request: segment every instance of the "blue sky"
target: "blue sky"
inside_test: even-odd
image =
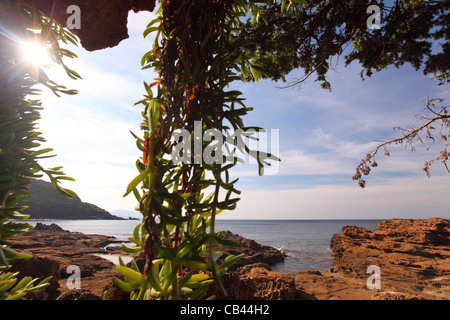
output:
[[[378,165],[367,178],[367,187],[361,190],[351,178],[360,160],[381,141],[399,135],[391,129],[396,126],[403,127],[419,123],[415,115],[424,110],[426,97],[449,98],[448,86],[440,86],[409,66],[382,71],[363,82],[359,76],[361,69],[355,62],[345,68],[342,62],[328,76],[333,92],[324,90],[311,78],[300,88],[279,89],[284,84],[267,81],[256,83],[234,83],[232,87],[243,92],[247,105],[255,108],[244,119],[246,125],[279,130],[279,149],[281,160],[277,173],[260,177],[255,166],[249,165],[236,168],[234,175],[241,178],[236,187],[243,191],[237,210],[221,214],[218,218],[237,219],[364,219],[450,217],[449,205],[450,177],[438,163],[432,167],[430,180],[421,170],[425,161],[434,158],[440,150],[439,143],[426,152],[425,146],[417,145],[417,151],[412,153],[401,147],[390,148],[391,157],[377,156]],[[83,80],[73,81],[65,77],[56,66],[47,71],[50,77],[60,83],[79,90],[79,95],[59,98],[44,90],[42,100],[45,107],[39,129],[48,142],[44,145],[54,148],[57,157],[42,161],[45,166],[63,165],[65,172],[77,181],[63,184],[78,194],[83,201],[90,202],[110,211],[120,209],[133,210],[136,204],[133,196],[122,198],[127,185],[136,175],[135,162],[140,155],[129,131],[139,132],[141,106],[133,107],[133,103],[141,99],[144,91],[142,81],[151,82],[156,76],[151,70],[140,70],[140,60],[143,54],[151,48],[151,39],[143,39],[142,32],[153,15],[149,13],[130,13],[128,23],[130,38],[123,41],[117,47],[89,53],[80,47],[71,48],[80,58],[66,63],[82,76]],[[288,77],[288,81],[302,77],[302,71],[295,71]]]

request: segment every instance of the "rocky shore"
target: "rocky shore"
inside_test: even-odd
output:
[[[333,267],[325,272],[311,270],[299,272],[295,274],[282,274],[271,271],[270,265],[283,261],[284,255],[276,249],[262,245],[229,232],[222,236],[241,244],[242,248],[229,248],[221,252],[236,254],[244,251],[245,257],[231,270],[221,278],[229,295],[223,298],[213,285],[209,293],[217,295],[217,299],[258,300],[274,299],[287,300],[297,299],[320,300],[361,300],[411,299],[444,300],[450,299],[450,220],[438,218],[423,220],[395,219],[380,222],[378,228],[373,231],[352,226],[342,227],[342,232],[333,236],[330,242],[333,258]],[[62,300],[67,299],[101,299],[103,292],[107,290],[111,299],[126,299],[128,294],[120,291],[113,283],[112,278],[118,275],[113,262],[113,258],[123,254],[119,245],[120,241],[112,237],[101,235],[88,235],[81,233],[65,231],[54,225],[50,227],[40,226],[12,239],[13,247],[23,252],[27,252],[33,255],[32,259],[12,261],[13,271],[19,271],[22,276],[28,275],[42,278],[52,275],[53,279],[50,287],[44,292],[28,297],[34,299]],[[70,289],[70,266],[79,266],[81,275],[81,289]],[[135,256],[137,262],[139,257]]]

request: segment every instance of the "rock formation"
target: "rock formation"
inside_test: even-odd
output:
[[[240,267],[258,263],[264,263],[268,265],[272,265],[284,261],[284,254],[278,250],[272,247],[260,244],[251,239],[248,239],[228,231],[220,232],[221,237],[226,240],[230,240],[240,245],[240,247],[231,247],[216,249],[224,254],[218,260],[219,265],[229,254],[238,255],[244,252],[245,256],[232,266],[229,269],[230,271],[238,269]]]
[[[95,235],[59,230],[54,226],[50,226],[47,228],[41,226],[42,231],[33,229],[25,233],[11,238],[11,242],[16,250],[34,255],[31,259],[15,260],[11,262],[12,267],[12,271],[20,271],[19,277],[30,276],[34,278],[39,277],[41,280],[49,276],[53,276],[50,287],[46,289],[45,295],[32,298],[40,298],[55,299],[62,293],[68,292],[67,283],[67,279],[72,273],[68,272],[68,267],[72,265],[80,266],[82,288],[94,288],[93,294],[101,298],[101,289],[111,282],[112,277],[115,271],[113,263],[98,256],[98,254],[107,254],[111,252],[108,245],[119,242],[116,238],[102,235]],[[94,290],[99,287],[99,291]]]
[[[270,264],[282,259],[282,254],[274,248],[259,245],[253,241],[228,232],[223,233],[223,237],[239,243],[244,247],[220,249],[224,254],[245,252],[247,256],[241,263],[222,277],[222,281],[228,293],[227,297],[222,296],[215,286],[211,286],[209,294],[216,294],[217,299],[248,300],[290,300],[294,299],[311,300],[427,299],[432,300],[450,300],[450,220],[433,218],[426,220],[393,219],[381,222],[375,231],[349,226],[344,227],[341,234],[333,236],[330,243],[333,253],[333,267],[325,272],[311,270],[300,271],[296,274],[282,274],[271,271]],[[119,276],[112,262],[100,257],[98,254],[121,253],[120,247],[106,246],[117,241],[114,237],[84,234],[58,230],[53,226],[43,230],[32,230],[24,234],[12,238],[13,247],[20,251],[32,253],[33,259],[13,261],[14,270],[20,271],[22,276],[29,275],[43,277],[53,275],[54,279],[51,286],[44,294],[29,297],[37,299],[100,299],[106,289],[111,299],[127,299],[129,295],[116,287],[112,280],[114,276]],[[81,270],[81,290],[71,290],[67,289],[67,269],[69,265],[79,265]],[[371,274],[366,273],[369,265],[374,265],[380,268],[380,288],[370,289],[367,285]],[[135,257],[139,266],[139,257]]]
[[[377,229],[373,231],[362,228],[347,226],[342,229],[342,234],[333,236],[330,245],[333,252],[333,265],[330,272],[342,274],[347,278],[368,279],[367,268],[372,265],[380,267],[381,286],[383,290],[381,297],[393,296],[397,294],[426,299],[450,299],[450,220],[435,218],[425,220],[397,219],[381,221]]]

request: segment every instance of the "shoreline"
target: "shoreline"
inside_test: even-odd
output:
[[[347,220],[340,222],[336,220],[322,220],[318,222],[311,220],[306,222],[299,220],[292,222],[281,220],[252,220],[247,222],[238,220],[218,220],[216,227],[217,231],[229,230],[246,238],[255,240],[256,242],[270,246],[286,252],[288,256],[284,262],[273,266],[273,270],[284,274],[295,273],[299,270],[318,270],[322,272],[328,270],[332,265],[332,252],[329,245],[332,235],[341,231],[342,226],[349,225],[355,225],[371,229],[376,228],[380,220]],[[55,223],[67,230],[82,232],[88,234],[99,234],[115,236],[126,243],[138,221],[122,221],[70,220],[46,220],[41,222],[46,224]],[[38,220],[29,222],[34,225]]]
[[[240,237],[244,250],[249,250],[257,244],[261,248],[245,255],[250,258],[224,276],[222,281],[229,292],[228,299],[242,300],[263,299],[291,300],[296,299],[338,300],[373,299],[419,299],[446,300],[450,299],[450,220],[437,218],[423,219],[395,219],[382,221],[377,229],[372,230],[351,226],[343,227],[340,234],[335,234],[330,240],[333,261],[333,265],[328,271],[305,270],[287,274],[274,272],[269,264],[279,260],[271,260],[280,251],[273,248],[273,255],[264,261],[258,258],[260,253],[269,251],[268,247],[259,245],[255,241],[230,233],[229,237]],[[110,297],[117,299],[127,299],[112,286],[112,278],[116,275],[115,264],[109,260],[104,255],[122,256],[121,247],[108,244],[123,242],[114,237],[70,232],[66,231],[32,230],[26,234],[13,237],[13,248],[34,254],[31,263],[35,276],[44,276],[49,270],[53,270],[56,281],[52,292],[48,292],[42,299],[46,300],[59,299],[84,299],[66,287],[68,277],[67,270],[68,265],[78,264],[81,268],[81,289],[86,299],[96,299],[101,297],[105,289],[111,291]],[[370,265],[378,265],[381,270],[381,288],[375,290],[367,288],[368,280],[370,276],[367,272]],[[226,298],[218,295],[218,299]]]

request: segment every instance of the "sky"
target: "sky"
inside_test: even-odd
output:
[[[450,176],[438,162],[430,168],[431,178],[427,178],[422,169],[425,161],[435,158],[443,146],[438,143],[426,151],[428,144],[418,145],[414,153],[402,147],[389,147],[390,157],[385,157],[382,151],[376,158],[378,165],[367,178],[366,189],[361,189],[352,177],[361,159],[381,142],[400,135],[393,127],[406,127],[420,123],[416,116],[424,110],[426,98],[450,98],[448,86],[438,86],[426,76],[407,65],[398,69],[390,68],[362,81],[359,75],[361,69],[357,62],[345,67],[341,60],[328,75],[332,88],[331,92],[320,88],[320,84],[309,78],[301,88],[281,88],[286,84],[265,80],[255,83],[233,83],[232,88],[242,91],[246,105],[255,108],[244,119],[246,126],[257,126],[269,130],[278,130],[278,146],[281,162],[264,176],[259,176],[255,165],[245,165],[234,168],[233,175],[240,178],[236,186],[242,193],[236,210],[219,214],[218,219],[372,219],[449,217]],[[140,59],[152,46],[151,38],[144,39],[142,33],[148,22],[152,20],[152,13],[130,13],[128,20],[129,37],[116,47],[88,53],[81,47],[65,46],[78,55],[78,59],[66,60],[66,64],[80,74],[84,80],[71,81],[57,66],[46,71],[53,81],[79,91],[79,95],[56,97],[44,88],[41,97],[44,108],[39,126],[47,141],[42,147],[53,147],[56,157],[40,161],[45,167],[63,166],[65,173],[77,181],[63,183],[63,187],[74,190],[83,201],[92,203],[111,212],[118,210],[134,210],[137,203],[133,195],[122,197],[129,182],[138,174],[135,163],[140,154],[130,131],[140,134],[141,106],[133,106],[144,94],[143,80],[149,83],[157,76],[152,70],[141,70]],[[287,78],[288,82],[303,76],[302,70],[294,70]]]

